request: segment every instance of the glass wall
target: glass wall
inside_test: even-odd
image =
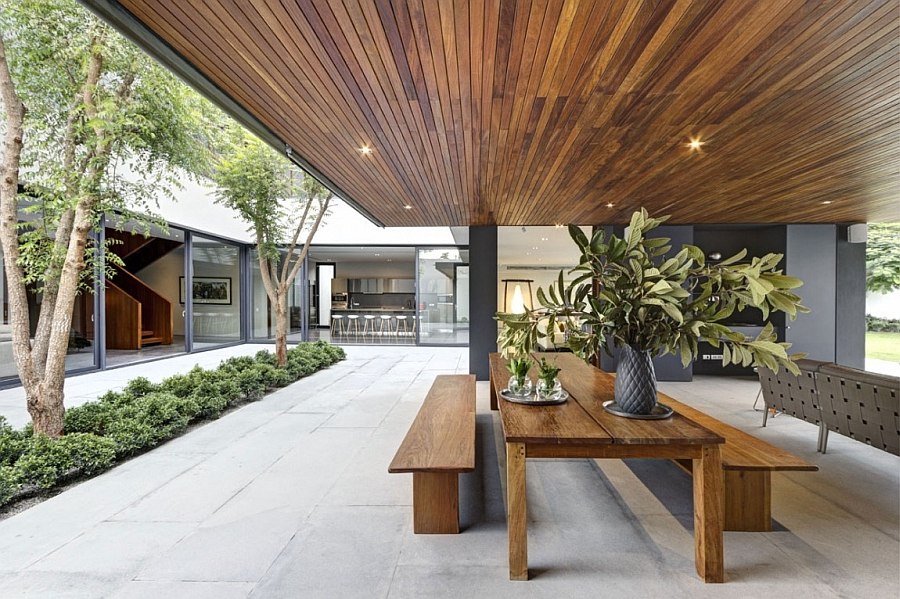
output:
[[[467,249],[451,248],[438,248],[436,249],[419,249],[417,255],[418,274],[417,313],[418,324],[417,328],[419,344],[458,345],[469,344],[469,320],[468,267],[469,253]]]
[[[253,249],[250,253],[250,267],[252,287],[251,298],[251,336],[255,339],[273,339],[275,335],[275,315],[262,281],[257,250]],[[290,342],[299,342],[302,329],[302,292],[303,278],[298,274],[288,292],[288,338]]]
[[[121,222],[114,216],[108,219],[105,234],[108,241],[108,265],[111,271],[106,282],[105,305],[106,327],[106,366],[110,367],[180,354],[186,352],[184,307],[180,287],[184,274],[185,263],[184,232],[176,228],[165,228],[133,221]],[[112,254],[119,257],[114,261]]]
[[[192,293],[193,319],[193,349],[200,349],[241,340],[241,272],[240,263],[241,251],[238,245],[194,235],[192,239],[192,266],[193,286]],[[184,280],[182,276],[180,286],[180,300],[185,301]]]
[[[94,297],[92,291],[81,291],[76,297],[66,359],[66,370],[71,371],[95,368],[95,354]],[[12,336],[11,332],[9,294],[2,253],[0,253],[0,300],[2,300],[2,314],[0,314],[0,382],[17,378],[17,370],[12,351]],[[42,303],[42,295],[29,288],[27,298],[32,339],[36,331]]]

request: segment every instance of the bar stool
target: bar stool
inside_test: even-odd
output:
[[[399,338],[400,334],[401,324],[404,333],[407,334],[409,333],[409,329],[407,323],[407,315],[397,315],[396,318],[397,322],[396,327],[396,332]]]
[[[374,322],[375,315],[367,314],[363,316],[364,322],[363,335],[365,335],[370,332],[371,332],[374,337],[375,329]]]
[[[335,334],[340,335],[343,333],[343,323],[344,315],[332,315],[332,320],[331,327],[330,331],[333,336]]]
[[[350,334],[351,330],[356,334],[359,335],[359,326],[358,322],[359,316],[358,314],[351,314],[347,316],[348,323],[347,321],[345,332]]]
[[[383,336],[385,331],[384,330],[385,324],[387,324],[387,332],[390,333],[392,329],[391,321],[393,317],[392,315],[380,315],[379,328],[378,330],[379,334]]]

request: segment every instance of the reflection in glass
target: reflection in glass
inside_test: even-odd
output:
[[[235,245],[194,235],[192,245],[193,288],[192,292],[193,304],[193,348],[197,349],[241,340],[240,322],[241,304],[240,281],[240,248]],[[179,292],[182,303],[186,300],[186,291],[183,278]]]
[[[95,367],[94,342],[94,297],[90,291],[83,291],[76,296],[66,358],[66,371]],[[18,377],[12,350],[12,337],[11,333],[9,295],[2,253],[0,256],[0,300],[2,300],[2,314],[0,314],[0,380]],[[36,331],[41,308],[42,297],[32,289],[27,289],[27,299],[32,338]]]
[[[468,250],[461,250],[457,248],[441,248],[437,249],[419,249],[418,254],[418,318],[419,340],[421,344],[466,345],[469,340],[469,281]]]
[[[257,250],[253,249],[250,256],[250,268],[252,285],[251,298],[252,338],[257,339],[274,339],[276,327],[274,310],[266,292],[262,279]],[[303,281],[299,274],[288,291],[288,336],[289,342],[299,342],[302,328],[302,320],[301,299]],[[282,251],[282,260],[286,252]]]

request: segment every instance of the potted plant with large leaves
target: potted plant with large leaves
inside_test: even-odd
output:
[[[762,365],[775,371],[783,367],[794,373],[800,372],[793,361],[803,355],[788,356],[789,343],[779,342],[770,323],[753,339],[721,323],[735,312],[751,306],[760,309],[765,319],[773,311],[785,312],[792,320],[800,312],[809,312],[793,290],[803,285],[799,279],[785,275],[778,267],[783,255],[770,253],[747,261],[746,249],[720,262],[708,263],[699,247],[685,244],[674,254],[668,238],[646,236],[669,217],[651,218],[644,209],[634,213],[623,238],[600,231],[588,238],[579,227],[569,226],[569,233],[581,252],[580,263],[569,272],[576,277],[566,284],[562,273],[546,292],[540,287],[536,293],[540,306],[518,314],[498,313],[496,318],[504,324],[497,341],[505,355],[524,355],[535,349],[538,338],[556,329],[557,322],[566,329],[566,345],[585,360],[598,359],[600,352],[620,348],[615,387],[615,409],[633,415],[649,415],[656,405],[656,381],[651,359],[657,355],[678,354],[686,367],[697,355],[701,340],[723,350],[723,364]],[[538,328],[538,318],[550,320],[546,327]]]

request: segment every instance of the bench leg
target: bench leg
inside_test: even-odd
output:
[[[771,473],[767,471],[725,470],[724,475],[725,503],[725,531],[767,532],[772,530],[771,521]]]
[[[420,472],[413,472],[413,506],[414,534],[459,534],[458,483],[458,474],[454,472],[448,473]]]

